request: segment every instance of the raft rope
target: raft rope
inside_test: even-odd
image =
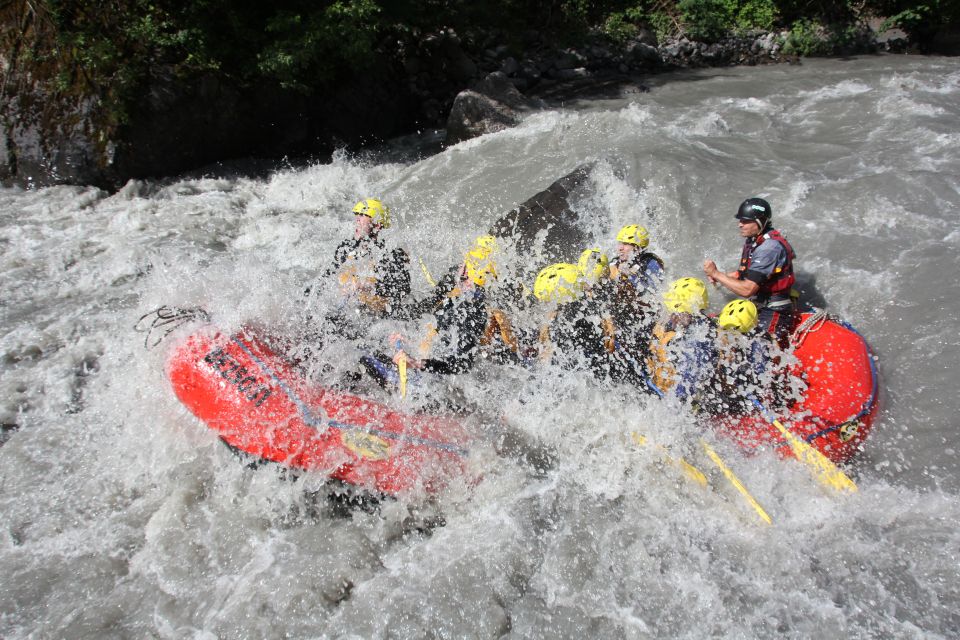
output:
[[[794,330],[791,341],[795,347],[799,347],[810,333],[814,332],[820,329],[829,318],[827,311],[813,307],[814,312],[807,318]]]
[[[192,308],[179,308],[164,305],[143,315],[134,326],[135,331],[146,334],[144,340],[144,348],[149,349],[155,347],[174,331],[187,324],[199,320],[208,323],[211,319],[210,314],[200,307]]]

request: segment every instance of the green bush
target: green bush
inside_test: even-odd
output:
[[[354,71],[365,68],[373,59],[375,42],[379,26],[376,19],[381,8],[372,0],[338,0],[325,8],[311,12],[280,11],[266,23],[266,31],[272,39],[258,55],[257,67],[263,75],[278,80],[281,86],[309,92],[316,81],[326,82],[335,79],[339,69]]]
[[[747,0],[746,2],[742,2],[736,11],[736,24],[738,29],[746,31],[753,30],[757,30],[770,31],[774,26],[778,16],[778,11],[777,7],[772,0]]]
[[[639,25],[650,22],[650,20],[643,8],[638,6],[622,11],[610,13],[603,25],[603,32],[614,41],[622,44],[639,33]]]
[[[790,55],[811,56],[828,54],[832,48],[826,29],[820,23],[807,19],[801,19],[793,24],[783,46],[783,52]]]
[[[668,37],[676,35],[678,31],[676,20],[670,14],[663,12],[655,12],[650,15],[649,20],[659,40],[661,41]]]
[[[723,0],[680,0],[677,5],[682,23],[687,34],[691,39],[708,42],[717,41],[733,29],[735,25],[734,17],[731,13],[729,4]]]

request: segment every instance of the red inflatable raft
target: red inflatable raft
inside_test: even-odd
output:
[[[857,450],[869,433],[878,410],[878,374],[874,358],[866,341],[848,324],[821,314],[804,313],[793,339],[794,353],[800,364],[801,373],[807,385],[801,401],[778,417],[783,424],[834,462],[846,462]],[[781,446],[779,452],[790,456],[790,451],[777,429],[761,416],[751,415],[723,426],[748,450],[763,445]]]
[[[197,333],[173,350],[167,362],[167,375],[179,400],[230,446],[256,457],[297,469],[318,470],[334,478],[371,491],[394,495],[420,490],[433,494],[455,478],[468,474],[467,460],[470,438],[456,419],[430,415],[404,415],[378,403],[347,394],[306,384],[291,366],[248,330],[235,335]]]

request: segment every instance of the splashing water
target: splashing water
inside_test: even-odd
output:
[[[960,63],[952,59],[884,56],[850,61],[812,61],[796,67],[715,70],[655,78],[652,92],[619,100],[585,101],[530,116],[520,127],[466,142],[421,161],[375,163],[340,155],[331,164],[277,171],[267,179],[210,178],[131,183],[114,195],[83,187],[0,191],[0,417],[3,427],[0,455],[0,635],[7,637],[474,637],[954,637],[960,634],[958,406],[953,381],[960,363],[958,257]],[[600,385],[587,375],[548,368],[539,372],[482,362],[470,373],[438,384],[408,406],[454,391],[550,453],[550,465],[532,464],[529,457],[480,454],[484,480],[473,488],[455,487],[433,502],[386,500],[375,510],[338,511],[325,502],[329,484],[317,473],[290,482],[278,468],[246,469],[174,397],[164,376],[164,348],[187,328],[150,351],[132,327],[144,312],[158,307],[205,308],[226,331],[252,322],[297,336],[339,303],[332,293],[303,297],[352,228],[347,211],[360,197],[381,196],[395,212],[391,241],[410,250],[416,294],[430,290],[415,263],[441,274],[498,217],[576,166],[595,160],[591,196],[576,205],[583,229],[608,251],[619,226],[636,221],[647,226],[670,279],[697,274],[705,257],[731,270],[740,252],[733,212],[744,197],[759,195],[773,203],[775,223],[795,245],[802,281],[866,336],[878,355],[886,387],[884,411],[853,468],[861,492],[841,498],[823,492],[798,464],[764,453],[747,459],[726,442],[710,440],[773,517],[774,527],[762,526],[728,489],[705,490],[629,435],[638,430],[690,457],[701,434],[687,408],[620,386]],[[380,321],[355,342],[327,336],[308,373],[322,383],[351,371],[363,350],[382,349],[395,329],[418,337],[419,325]],[[516,255],[528,271],[543,266],[534,255]],[[715,290],[711,311],[726,300]]]

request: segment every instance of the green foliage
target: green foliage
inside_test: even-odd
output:
[[[336,77],[338,69],[359,70],[369,65],[373,58],[378,26],[376,19],[380,9],[373,0],[339,0],[325,8],[309,13],[280,11],[267,22],[266,31],[272,38],[258,55],[257,69],[265,76],[278,80],[281,86],[307,92],[312,88],[305,79],[328,81]]]
[[[718,40],[731,31],[735,25],[734,16],[731,11],[731,2],[723,0],[680,0],[677,5],[681,19],[688,36],[695,40],[710,42]]]
[[[783,52],[790,55],[810,56],[823,55],[830,52],[832,46],[825,29],[820,23],[807,19],[801,19],[793,24],[784,44]]]
[[[669,14],[665,12],[659,11],[651,14],[649,18],[650,23],[657,35],[658,40],[662,40],[677,33],[678,29],[677,21]]]
[[[778,9],[773,0],[749,0],[739,3],[736,12],[736,22],[738,29],[746,31],[753,30],[761,30],[766,31],[771,30],[774,26],[778,17]]]
[[[611,13],[604,23],[602,31],[615,42],[624,43],[638,34],[640,25],[649,22],[650,18],[641,6],[635,6],[625,10]]]
[[[886,20],[881,26],[881,30],[897,27],[906,32],[911,38],[921,39],[941,29],[960,27],[960,4],[954,0],[926,0],[922,2],[898,0],[875,0],[867,2],[867,9],[876,15],[887,16]]]
[[[544,41],[576,44],[598,31],[615,42],[624,43],[649,25],[661,39],[682,33],[696,40],[714,41],[732,34],[792,25],[783,50],[801,55],[822,55],[862,36],[855,28],[860,15],[889,16],[885,25],[902,27],[912,38],[923,39],[944,26],[960,24],[960,0],[272,0],[266,3],[237,0],[10,0],[0,3],[5,57],[49,82],[53,90],[65,96],[96,95],[109,106],[112,122],[123,123],[130,98],[138,96],[158,64],[184,77],[202,73],[217,73],[245,86],[280,86],[304,92],[318,92],[367,67],[379,54],[396,55],[408,44],[417,45],[424,35],[452,27],[468,48],[508,43],[521,52],[530,30],[538,32]],[[28,36],[35,41],[21,47]]]

